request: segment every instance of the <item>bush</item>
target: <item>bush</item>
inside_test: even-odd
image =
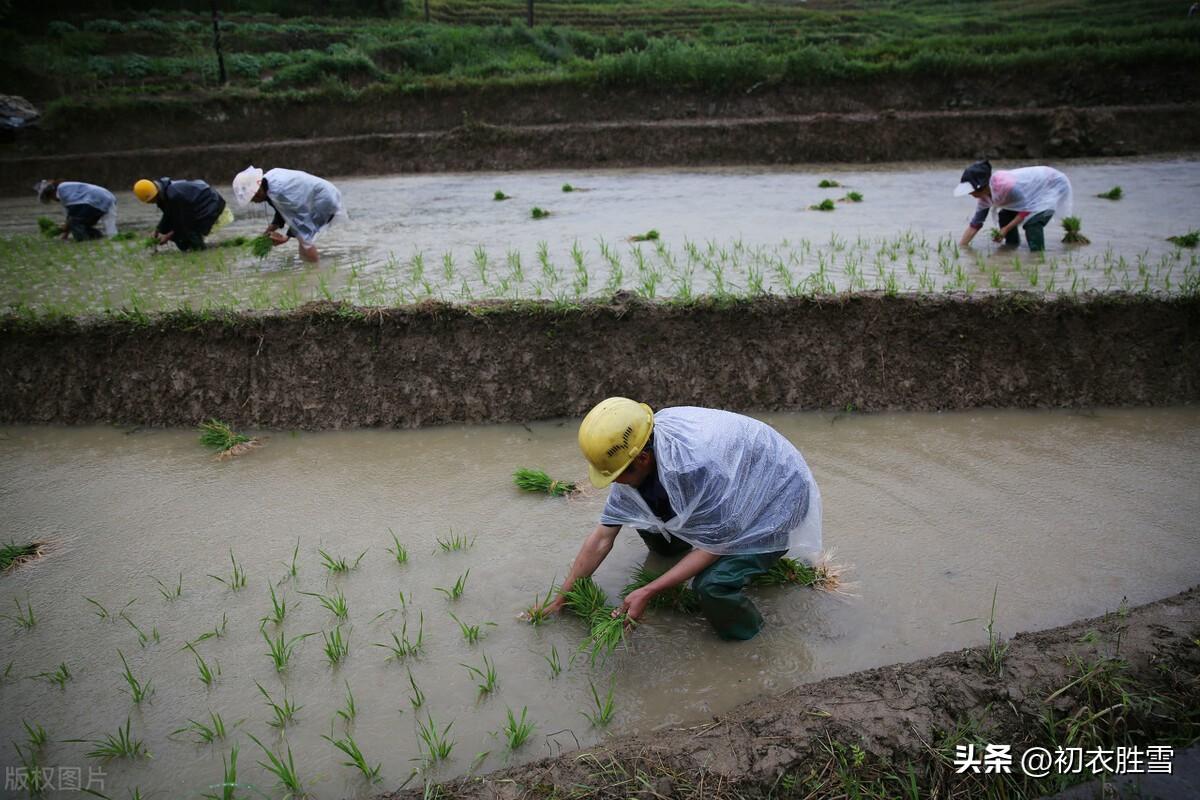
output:
[[[82,26],[85,31],[107,34],[113,34],[122,33],[125,28],[123,24],[114,20],[100,19],[86,21]]]
[[[336,55],[318,54],[280,69],[267,83],[267,89],[307,88],[321,84],[331,79],[349,82],[368,82],[382,79],[386,76],[367,56],[357,51]]]
[[[77,31],[75,26],[68,22],[55,20],[47,24],[47,33],[51,36],[61,37]]]
[[[155,72],[154,63],[148,57],[138,54],[133,54],[124,58],[121,68],[123,76],[130,79],[144,79]]]

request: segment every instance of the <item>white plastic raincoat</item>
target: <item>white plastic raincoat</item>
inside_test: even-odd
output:
[[[772,427],[751,418],[729,412],[693,407],[676,407],[661,410],[654,415],[653,446],[658,474],[676,516],[666,523],[654,515],[635,488],[614,483],[599,521],[606,525],[627,525],[682,539],[697,548],[718,555],[766,553],[797,548],[811,559],[821,551],[821,494],[801,453]]]
[[[990,207],[993,217],[1000,208],[1032,215],[1051,209],[1061,217],[1071,216],[1073,197],[1071,183],[1066,175],[1055,169],[1044,166],[1037,166],[993,172],[990,179],[991,198],[980,198],[977,209]]]
[[[289,231],[306,244],[311,243],[321,231],[335,220],[346,216],[340,192],[333,184],[326,180],[301,171],[277,168],[265,173],[268,198],[287,223]]]
[[[72,205],[84,204],[100,210],[104,214],[97,223],[108,237],[117,233],[116,218],[116,198],[109,190],[96,185],[80,182],[62,182],[57,185],[56,190],[60,203],[65,207]]]

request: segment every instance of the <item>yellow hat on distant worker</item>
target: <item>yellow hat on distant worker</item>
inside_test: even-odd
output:
[[[581,451],[589,463],[589,479],[595,487],[602,488],[611,484],[641,451],[649,439],[654,425],[653,410],[647,405],[624,397],[610,397],[597,404],[585,417],[579,428],[578,441]]]
[[[134,185],[133,190],[138,199],[144,203],[150,203],[157,197],[159,190],[156,183],[147,179],[140,179]]]

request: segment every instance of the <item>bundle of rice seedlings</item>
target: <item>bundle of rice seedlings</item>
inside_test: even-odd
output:
[[[579,652],[586,652],[593,666],[598,658],[605,660],[624,639],[625,629],[634,622],[626,615],[613,616],[614,606],[608,605],[606,595],[591,578],[579,578],[573,584],[571,590],[565,593],[567,607],[574,613],[588,623],[590,627],[589,637],[579,646]]]
[[[40,216],[37,220],[38,227],[42,234],[49,237],[59,235],[62,231],[61,225],[51,218],[44,216]]]
[[[502,201],[512,199],[511,197],[500,190],[496,190],[493,197],[494,201]]]
[[[259,446],[260,442],[256,439],[233,431],[229,425],[214,418],[200,424],[198,428],[202,444],[217,451],[217,457],[222,459],[241,455],[255,447]]]
[[[1063,243],[1080,244],[1089,244],[1091,241],[1080,232],[1081,226],[1081,218],[1073,216],[1063,218],[1062,224],[1065,231]]]
[[[1123,195],[1123,191],[1121,186],[1117,185],[1110,189],[1109,191],[1098,194],[1097,197],[1104,199],[1115,200],[1121,199]]]
[[[1195,248],[1200,241],[1200,230],[1191,230],[1186,234],[1168,237],[1167,241],[1181,247]]]
[[[260,235],[250,240],[250,246],[252,254],[259,259],[263,259],[270,253],[274,246],[272,239],[265,235]]]
[[[819,203],[811,205],[809,210],[827,211],[831,211],[835,210],[835,204],[833,200],[829,198],[826,198]]]
[[[17,544],[14,540],[6,544],[0,544],[0,572],[6,572],[40,556],[45,546],[44,542],[33,542],[26,544]]]
[[[651,229],[643,234],[637,234],[629,238],[629,241],[633,242],[654,241],[658,241],[660,238],[660,232],[656,229]]]
[[[536,206],[531,209],[531,217],[534,219],[541,219],[549,216],[551,212]]]
[[[990,236],[992,241],[998,243],[1004,241],[1005,237],[1000,228],[996,227],[992,227],[990,230]]]
[[[683,613],[698,613],[700,609],[699,599],[691,587],[685,584],[681,584],[658,593],[649,602],[648,607],[654,609],[667,609]],[[624,598],[634,591],[643,587],[660,577],[664,573],[641,566],[631,576],[630,581],[623,589],[621,594]]]
[[[839,198],[841,202],[863,202],[863,195],[856,191],[850,191],[843,198]]]
[[[843,580],[844,566],[833,563],[829,553],[822,553],[813,566],[797,559],[782,557],[765,573],[755,578],[751,585],[762,586],[800,585],[836,594],[845,594],[848,587]]]
[[[820,188],[830,188],[839,187],[840,183],[835,180],[829,179],[822,179],[817,186]]]
[[[563,496],[572,494],[578,491],[576,484],[572,482],[551,479],[548,474],[540,470],[524,468],[518,468],[513,474],[514,482],[518,488],[530,492],[542,492],[555,496]]]

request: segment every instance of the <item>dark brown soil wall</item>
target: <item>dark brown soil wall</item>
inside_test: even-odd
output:
[[[968,160],[981,156],[1030,160],[1076,156],[1114,156],[1197,150],[1200,146],[1200,105],[1173,105],[937,112],[872,112],[792,117],[558,124],[517,127],[496,127],[475,123],[439,132],[378,133],[338,137],[254,141],[238,144],[207,144],[185,147],[0,158],[0,193],[24,194],[37,179],[48,177],[79,179],[115,187],[126,187],[147,174],[199,178],[223,187],[247,164],[305,169],[326,176],[448,171],[709,165],[780,165],[821,162],[858,162],[949,159]],[[272,131],[245,127],[246,135],[264,135]]]
[[[313,429],[513,421],[580,415],[605,395],[630,395],[657,407],[690,403],[739,410],[858,409],[958,409],[984,406],[1055,407],[1186,404],[1200,400],[1200,298],[1166,299],[1103,297],[1085,301],[1040,299],[1022,295],[961,297],[859,295],[814,299],[778,299],[675,307],[622,301],[563,310],[544,304],[456,307],[434,305],[382,311],[320,305],[285,314],[212,319],[176,314],[155,319],[52,323],[0,322],[0,422],[81,423],[107,421],[148,425],[189,425],[214,416],[241,427]]]

